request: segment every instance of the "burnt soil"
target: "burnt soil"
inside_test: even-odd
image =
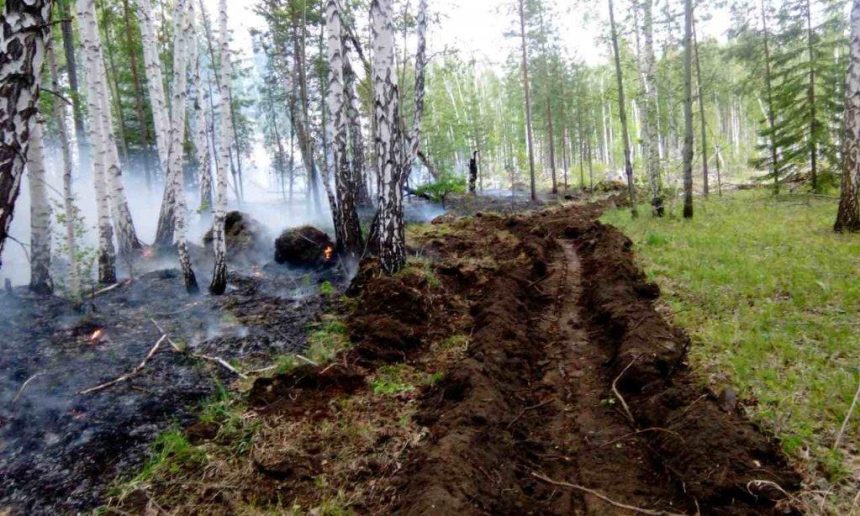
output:
[[[329,298],[317,294],[318,274],[295,271],[273,265],[230,275],[227,294],[218,298],[187,295],[178,270],[151,271],[78,305],[57,297],[32,297],[24,288],[0,294],[3,351],[0,355],[0,514],[68,514],[89,510],[102,504],[106,491],[115,478],[135,472],[147,458],[151,443],[166,428],[191,422],[201,403],[213,395],[218,387],[236,381],[237,375],[212,361],[196,358],[192,354],[219,357],[245,371],[269,365],[273,356],[304,349],[309,326],[327,306]],[[80,392],[134,370],[164,333],[185,353],[163,344],[140,373],[130,380],[90,394]]]
[[[787,463],[778,445],[735,409],[723,410],[714,394],[704,388],[686,362],[690,340],[654,309],[660,292],[636,266],[631,242],[619,231],[596,220],[609,202],[573,203],[521,214],[478,214],[469,218],[446,218],[411,232],[409,268],[392,277],[383,275],[371,261],[363,264],[348,293],[346,321],[353,346],[328,364],[300,367],[290,372],[256,380],[247,397],[245,420],[256,422],[252,445],[240,451],[206,437],[197,440],[210,462],[186,465],[110,503],[117,513],[150,511],[180,514],[297,511],[417,514],[630,514],[622,505],[639,507],[653,514],[791,514],[790,494],[800,488],[801,477]],[[380,386],[395,370],[406,387],[386,390]]]

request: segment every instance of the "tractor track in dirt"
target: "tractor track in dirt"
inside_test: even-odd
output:
[[[626,514],[623,504],[658,513],[748,514],[774,511],[785,495],[773,486],[795,489],[800,480],[781,457],[777,447],[740,416],[718,411],[714,397],[695,386],[682,364],[689,340],[663,320],[653,308],[656,286],[645,283],[623,235],[594,221],[596,214],[564,207],[508,221],[532,262],[531,271],[502,270],[492,279],[477,307],[471,345],[465,359],[452,368],[441,386],[426,396],[417,420],[430,428],[431,444],[413,453],[393,509],[402,514],[454,513]],[[587,255],[584,268],[579,253]]]

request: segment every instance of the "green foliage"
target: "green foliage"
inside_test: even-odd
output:
[[[460,177],[449,174],[443,174],[439,179],[433,182],[419,186],[415,191],[416,195],[429,198],[432,202],[444,203],[447,197],[452,194],[462,193],[466,191],[466,178]]]
[[[319,285],[319,290],[320,294],[327,297],[332,296],[336,292],[334,287],[330,281],[325,281]]]
[[[742,398],[758,400],[749,408],[754,418],[779,435],[786,451],[800,459],[809,459],[809,472],[824,471],[834,483],[844,478],[846,465],[830,449],[852,399],[858,380],[859,349],[856,340],[856,314],[860,312],[860,241],[850,235],[836,235],[830,230],[837,202],[814,197],[796,196],[770,201],[764,192],[750,192],[699,203],[696,209],[699,216],[691,221],[642,217],[632,221],[625,209],[607,213],[603,220],[621,227],[634,241],[647,274],[660,285],[677,321],[695,339],[690,358],[703,377],[717,383],[733,383]],[[856,446],[860,420],[855,417],[845,434],[851,447]]]

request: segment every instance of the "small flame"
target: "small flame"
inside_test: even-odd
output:
[[[325,261],[329,261],[332,259],[334,250],[332,246],[331,247],[330,245],[325,247],[323,251],[324,259]]]
[[[145,259],[151,259],[155,254],[154,248],[152,247],[145,247],[142,254]]]
[[[90,340],[93,344],[98,343],[103,339],[104,335],[104,330],[102,329],[98,329],[90,336]]]
[[[263,274],[260,267],[256,265],[255,264],[252,268],[252,275],[257,278],[262,278]]]

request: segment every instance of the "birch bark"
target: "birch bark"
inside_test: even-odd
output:
[[[229,67],[229,44],[227,30],[227,11],[226,0],[219,0],[219,42],[221,58],[221,65],[219,71],[221,79],[218,83],[221,107],[219,111],[221,128],[219,132],[218,147],[219,158],[216,164],[217,181],[216,179],[213,230],[214,267],[212,280],[209,289],[211,294],[220,295],[225,292],[227,279],[225,229],[227,177],[227,167],[230,161],[231,128],[231,114],[229,108]]]
[[[384,271],[390,274],[399,271],[405,264],[405,240],[402,216],[402,202],[403,198],[401,179],[403,174],[404,152],[400,128],[399,93],[394,58],[393,0],[372,0],[370,9],[373,45],[372,82],[374,97],[374,116],[376,123],[375,142],[379,176],[378,187],[377,246],[380,262]]]
[[[3,86],[0,95],[0,163],[0,267],[2,267],[2,252],[7,238],[20,188],[31,129],[37,109],[39,93],[39,74],[45,53],[45,42],[50,36],[48,20],[50,16],[51,1],[46,0],[7,0],[0,22],[0,75],[3,79]]]
[[[31,238],[30,266],[31,271],[30,288],[35,293],[46,295],[53,293],[53,284],[50,273],[51,257],[51,209],[47,192],[42,123],[38,120],[32,128],[30,143],[28,148],[27,163],[30,196]]]

